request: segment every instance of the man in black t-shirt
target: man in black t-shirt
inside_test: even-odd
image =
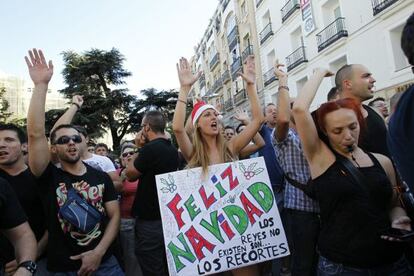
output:
[[[28,223],[33,231],[38,242],[38,267],[37,272],[41,274],[46,272],[45,260],[40,260],[43,255],[47,242],[46,220],[44,208],[40,202],[42,202],[42,196],[33,176],[25,162],[23,152],[27,150],[27,138],[23,131],[18,127],[12,124],[0,124],[0,176],[7,180],[14,191],[28,219]],[[0,235],[0,248],[3,248],[0,252],[0,265],[5,266],[5,272],[11,274],[17,269],[18,264],[15,258],[12,244],[2,235]]]
[[[162,114],[158,111],[148,111],[142,121],[142,134],[149,142],[142,147],[137,156],[131,160],[126,169],[126,175],[129,181],[134,181],[139,178],[139,183],[132,211],[134,216],[136,216],[135,235],[135,252],[141,267],[144,275],[168,275],[168,270],[167,266],[160,211],[156,186],[155,175],[161,174],[177,170],[178,166],[178,151],[165,136],[164,131],[166,123]]]
[[[48,222],[49,240],[47,248],[49,253],[47,266],[51,273],[66,273],[82,275],[124,275],[110,249],[111,244],[118,233],[120,220],[120,210],[112,182],[107,174],[99,171],[83,163],[80,158],[80,145],[82,139],[77,129],[71,125],[61,125],[53,130],[50,136],[51,145],[50,149],[58,158],[61,165],[61,169],[55,167],[50,161],[49,148],[45,134],[45,103],[48,85],[53,73],[53,66],[51,62],[47,63],[41,51],[33,49],[25,59],[29,69],[29,73],[34,83],[34,91],[30,103],[27,121],[29,156],[29,165],[33,174],[39,178],[40,185],[48,190]],[[66,203],[68,196],[68,189],[74,189],[87,203],[89,208],[94,208],[100,213],[102,218],[91,231],[85,233],[78,229],[60,214],[61,207]]]
[[[37,248],[35,237],[30,228],[23,210],[14,192],[9,185],[4,179],[0,178],[0,229],[2,232],[12,244],[17,257],[17,262],[20,264],[32,264],[31,262],[35,260]],[[14,275],[31,275],[31,273],[23,266],[18,266]],[[0,252],[10,249],[0,246]],[[0,275],[4,275],[2,265],[0,265]]]
[[[335,83],[339,92],[340,98],[350,98],[354,99],[361,104],[361,111],[365,119],[366,125],[361,132],[361,138],[358,145],[365,151],[383,154],[390,158],[386,140],[387,132],[387,128],[383,119],[377,112],[367,105],[363,105],[362,102],[367,100],[373,98],[374,88],[374,84],[376,81],[373,77],[371,72],[364,66],[360,64],[353,64],[349,65],[345,65],[338,70],[335,77]]]

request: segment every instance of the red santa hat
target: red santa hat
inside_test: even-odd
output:
[[[212,109],[216,111],[217,112],[216,108],[213,105],[205,103],[204,101],[198,101],[194,106],[191,114],[193,125],[195,125],[195,124],[203,112],[208,109]]]

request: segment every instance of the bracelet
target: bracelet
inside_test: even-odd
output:
[[[79,104],[72,102],[72,105],[75,105],[79,111],[81,108],[81,106]]]
[[[289,91],[289,87],[287,86],[279,86],[278,89],[279,92],[281,89],[285,89],[285,90]]]
[[[185,104],[187,104],[187,101],[182,100],[178,98],[177,101],[181,102]]]

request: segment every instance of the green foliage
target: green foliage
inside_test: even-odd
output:
[[[10,105],[8,101],[5,98],[6,89],[4,87],[0,87],[0,122],[3,123],[8,123],[11,115],[12,115],[12,112],[8,112],[8,109]]]

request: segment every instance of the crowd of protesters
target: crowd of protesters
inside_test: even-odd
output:
[[[204,177],[210,165],[263,156],[287,237],[291,255],[280,260],[234,269],[224,275],[287,275],[297,276],[316,275],[414,275],[414,257],[411,240],[393,232],[411,234],[414,200],[409,201],[414,182],[414,87],[392,98],[390,111],[384,98],[372,99],[375,80],[373,73],[362,64],[347,64],[335,72],[318,67],[294,100],[289,93],[288,75],[276,60],[274,71],[279,83],[276,103],[261,106],[257,94],[254,56],[247,57],[240,77],[244,80],[250,105],[251,119],[246,112],[238,111],[234,118],[241,123],[236,127],[223,124],[219,108],[199,100],[195,102],[190,117],[186,119],[188,96],[200,73],[193,73],[187,60],[181,57],[177,65],[180,88],[172,124],[173,131],[179,147],[175,149],[165,129],[167,122],[160,111],[147,111],[134,141],[123,143],[116,163],[108,158],[109,148],[104,144],[90,145],[87,129],[72,124],[72,120],[83,104],[82,96],[74,95],[71,105],[55,124],[47,138],[44,117],[48,85],[54,70],[52,62],[47,62],[41,50],[32,49],[25,58],[34,89],[27,117],[27,132],[12,124],[0,124],[0,270],[0,275],[168,275],[162,223],[154,175],[200,166]],[[414,69],[414,13],[408,20],[402,34],[402,48]],[[334,75],[336,86],[327,93],[327,101],[314,112],[309,111],[312,103],[323,79]],[[72,211],[80,206],[88,211]],[[74,215],[81,216],[83,220],[75,220]]]

